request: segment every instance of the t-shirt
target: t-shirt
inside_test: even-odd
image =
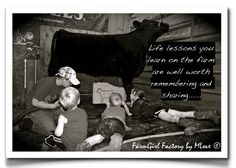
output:
[[[70,150],[75,149],[76,145],[80,144],[81,143],[87,138],[88,124],[87,118],[87,114],[84,109],[78,108],[77,108],[73,110],[68,110],[64,112],[61,111],[60,114],[62,114],[68,121],[64,126],[64,130],[62,135],[61,138],[67,150]],[[58,118],[57,119],[58,121]]]
[[[33,87],[27,95],[26,101],[26,105],[27,109],[28,109],[34,106],[32,104],[32,99],[34,98],[40,101],[44,101],[48,103],[52,103],[56,101],[59,97],[61,92],[64,88],[63,86],[57,86],[56,83],[56,77],[46,77],[41,79],[33,86]]]
[[[102,119],[109,118],[116,118],[120,120],[124,125],[126,125],[125,121],[126,113],[124,108],[115,106],[109,106],[111,107],[107,107],[102,114]]]

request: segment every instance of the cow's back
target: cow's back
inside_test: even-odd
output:
[[[52,46],[54,46],[51,59],[50,66],[52,65],[50,74],[54,75],[59,68],[63,66],[71,66],[77,72],[81,72],[86,73],[90,75],[97,76],[103,75],[108,76],[114,75],[115,76],[119,76],[123,73],[133,72],[134,67],[131,67],[136,64],[137,60],[136,61],[137,50],[131,42],[133,37],[129,34],[115,35],[96,35],[76,33],[71,33],[64,30],[59,30],[61,31],[56,32],[54,36],[55,39],[54,44],[52,41]]]

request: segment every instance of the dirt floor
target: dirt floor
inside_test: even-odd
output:
[[[197,143],[196,145],[197,147],[192,149],[192,151],[200,150],[200,151],[204,150],[211,151],[220,150],[220,148],[216,149],[212,147],[215,142],[221,142],[221,136],[220,132],[198,133],[195,135],[190,137],[182,135],[176,136],[158,138],[154,138],[135,142],[135,145],[132,143],[124,144],[122,148],[123,151],[143,151],[150,150],[144,147],[142,148],[134,148],[134,146],[141,146],[145,146],[145,144],[156,143],[160,145],[160,147],[163,143],[170,144],[176,144],[180,146],[186,146],[186,142],[193,146]],[[184,129],[179,127],[175,124],[172,124],[156,119],[136,120],[131,117],[127,117],[126,121],[128,126],[132,128],[132,131],[126,132],[124,139],[125,140],[132,138],[148,135],[167,133],[181,131]],[[34,132],[18,131],[13,133],[13,151],[36,151],[40,150],[40,146],[43,141],[44,136]],[[85,109],[88,115],[88,136],[92,136],[100,120],[101,113],[103,112],[106,107],[105,105],[95,105],[91,104],[92,100],[92,96],[82,96],[81,108]],[[199,111],[208,110],[216,110],[219,115],[220,113],[220,107],[218,103],[216,104],[217,100],[213,100],[212,97],[207,104],[205,101],[196,101],[180,103],[175,101],[169,102],[163,102],[168,105],[172,108],[176,108],[183,111],[188,110],[195,110]],[[201,125],[202,128],[220,128],[220,125],[215,125],[208,121],[198,121]],[[179,151],[179,149],[172,147],[174,148],[155,147],[157,148],[152,148],[151,151]],[[17,115],[17,112],[23,108],[19,107],[14,109],[14,114]],[[211,145],[211,147],[205,148],[199,148],[205,144]],[[95,149],[100,147],[106,145],[106,141],[104,144],[98,145]],[[198,143],[202,143],[202,145],[198,145]],[[184,151],[188,149],[183,149]]]

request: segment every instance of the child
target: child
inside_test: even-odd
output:
[[[197,131],[200,129],[196,123],[191,123],[186,120],[181,119],[183,118],[189,118],[204,119],[208,119],[212,121],[216,124],[218,124],[218,117],[215,113],[210,111],[204,112],[187,111],[185,112],[172,109],[166,106],[159,106],[156,104],[152,104],[148,102],[148,101],[144,99],[144,93],[142,90],[132,89],[131,91],[130,98],[131,100],[130,111],[136,119],[147,118],[154,118],[152,117],[158,118],[164,121],[166,121],[172,123],[176,123],[180,126],[185,127],[185,134],[188,135],[192,135]]]
[[[49,148],[54,148],[58,147],[62,150],[74,150],[77,144],[81,143],[82,142],[86,139],[87,135],[87,129],[88,125],[87,120],[87,116],[86,112],[82,109],[77,107],[77,106],[80,102],[80,95],[78,90],[72,87],[68,87],[63,90],[62,91],[59,100],[60,106],[61,104],[61,110],[60,108],[61,113],[59,114],[57,126],[55,130],[47,137],[45,139],[43,147],[44,150]]]
[[[82,144],[77,145],[76,151],[77,149],[78,151],[85,150],[90,150],[93,145],[101,143],[104,139],[108,139],[110,140],[109,145],[98,150],[103,151],[120,151],[121,149],[124,134],[127,127],[125,122],[126,114],[127,112],[127,115],[131,115],[127,106],[122,99],[121,95],[118,93],[112,93],[109,98],[109,102],[110,104],[105,110],[102,114],[102,120],[100,124],[98,126],[95,133],[92,137],[87,138]],[[121,106],[122,104],[124,107],[123,109]]]
[[[53,121],[53,114],[60,106],[58,99],[59,99],[60,94],[63,89],[72,85],[79,85],[80,83],[76,76],[76,72],[70,67],[62,67],[54,77],[46,77],[39,80],[33,87],[27,95],[26,100],[26,108],[27,110],[35,108],[39,109],[38,110],[30,114],[25,118],[30,119],[31,119],[33,123],[32,126],[28,124],[30,126],[27,130],[32,130],[36,132],[38,132],[44,135],[48,135],[52,129],[55,129],[55,124]],[[23,120],[24,122],[28,120],[24,120]]]

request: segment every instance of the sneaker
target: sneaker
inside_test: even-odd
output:
[[[213,111],[206,111],[204,112],[195,112],[194,114],[197,120],[198,119],[207,119],[211,120],[214,124],[219,124],[219,118],[217,114],[216,115],[216,111],[212,112]]]
[[[90,151],[91,149],[91,148],[90,144],[86,141],[82,142],[82,143],[77,145],[75,149],[75,151]]]
[[[196,132],[200,130],[200,126],[196,123],[194,123],[189,126],[185,128],[184,133],[186,136],[191,136],[195,134]]]

